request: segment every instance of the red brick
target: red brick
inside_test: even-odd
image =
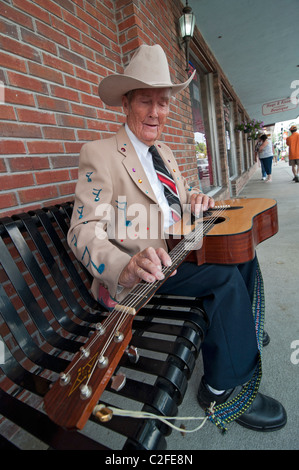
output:
[[[17,171],[22,171],[37,170],[48,169],[49,167],[49,161],[47,157],[37,157],[24,156],[24,157],[9,158],[9,165],[12,172]]]
[[[40,95],[36,97],[39,109],[45,109],[54,111],[65,112],[70,112],[70,107],[69,103],[65,100],[62,100]]]
[[[21,174],[8,174],[1,176],[0,177],[0,186],[2,191],[3,191],[16,188],[28,186],[32,186],[34,184],[33,175],[28,173],[23,173]]]
[[[35,63],[31,62],[33,63],[29,63],[29,71],[30,75],[37,77],[47,80],[51,82],[55,82],[60,84],[64,83],[62,73],[57,71],[39,64]]]
[[[26,153],[25,146],[23,142],[22,141],[6,140],[0,140],[0,154],[22,154]]]
[[[22,43],[22,42],[12,39],[6,36],[1,36],[0,34],[0,48],[14,54],[17,52],[18,55],[29,59],[38,62],[40,62],[40,56],[38,51],[32,47]]]
[[[54,127],[44,127],[43,130],[44,137],[47,139],[51,139],[58,140],[56,139],[63,140],[76,140],[75,132],[71,129]]]
[[[28,30],[26,30],[22,29],[21,31],[22,39],[23,41],[32,45],[38,48],[38,49],[45,50],[50,53],[55,54],[56,52],[56,46],[54,42],[46,39],[39,36],[35,33]]]
[[[83,9],[77,9],[77,17],[85,22],[95,29],[99,28],[98,27],[98,21],[91,15],[90,15],[82,10]]]
[[[38,5],[42,8],[59,17],[62,17],[62,14],[61,7],[55,3],[51,0],[38,0]]]
[[[69,174],[67,170],[55,170],[53,171],[49,171],[37,173],[35,173],[36,180],[38,185],[54,183],[68,180],[69,178]]]
[[[54,69],[62,71],[71,75],[75,74],[74,73],[74,68],[72,64],[53,56],[43,53],[42,56],[44,65],[54,68]]]
[[[13,0],[13,4],[20,9],[25,11],[27,13],[32,17],[38,18],[43,21],[49,24],[50,24],[50,16],[48,12],[47,12],[43,9],[38,7],[38,6],[27,0]]]
[[[100,120],[92,120],[88,119],[87,121],[87,125],[88,129],[98,130],[103,131],[108,131],[108,123],[106,123]]]
[[[51,167],[54,168],[63,168],[78,167],[79,161],[79,156],[78,154],[75,156],[68,155],[52,156],[50,157]]]
[[[37,141],[27,142],[28,152],[31,154],[47,154],[58,153],[62,153],[64,152],[64,148],[62,143],[60,142],[55,142],[43,140],[41,141]]]
[[[74,168],[76,169],[70,169],[70,176],[71,180],[77,180],[78,178],[78,168]]]
[[[30,203],[35,201],[39,201],[46,200],[54,198],[58,196],[58,193],[56,185],[51,185],[51,186],[31,188],[24,190],[20,190],[18,193],[22,204]]]
[[[6,4],[2,5],[2,13],[4,17],[9,19],[13,21],[15,24],[19,24],[30,29],[33,29],[33,25],[31,17],[22,13],[14,8],[13,8]]]
[[[69,183],[61,184],[60,184],[58,188],[59,190],[60,195],[67,195],[69,194],[74,195],[75,191],[76,183],[72,182]]]
[[[100,81],[99,77],[95,74],[84,69],[76,68],[76,73],[77,77],[85,81],[89,81],[90,82],[98,85]]]
[[[43,112],[35,110],[21,108],[17,110],[17,111],[19,119],[21,122],[26,122],[44,124],[56,124],[55,114],[51,113]]]
[[[38,21],[36,23],[37,28],[37,32],[53,41],[53,42],[61,45],[67,48],[68,46],[68,40],[67,36],[58,32],[54,30],[52,26],[51,27],[42,23]]]
[[[59,114],[61,115],[57,115],[57,123],[59,126],[72,127],[81,128],[85,128],[85,119],[77,116],[68,115],[64,114]]]
[[[48,94],[48,92],[47,85],[43,82],[39,80],[29,76],[19,74],[14,72],[8,71],[7,73],[9,80],[10,85],[12,85],[18,87],[22,89],[23,88],[41,93]]]
[[[65,76],[65,85],[68,87],[73,88],[77,90],[82,91],[86,93],[91,93],[91,89],[89,84],[85,81],[80,80],[76,78],[68,76]]]
[[[79,104],[72,103],[71,106],[71,110],[72,114],[76,114],[88,117],[92,117],[95,118],[97,117],[97,113],[95,109],[91,108],[92,107],[83,106]]]
[[[6,172],[7,170],[4,158],[0,158],[0,172]]]
[[[78,41],[81,39],[81,35],[80,30],[76,29],[57,18],[53,16],[52,21],[52,25],[54,28],[59,30],[65,33],[67,36],[72,38]]]
[[[32,93],[28,93],[15,88],[10,88],[6,87],[5,90],[5,101],[8,103],[21,104],[25,106],[30,106],[35,107],[35,103],[33,94]]]
[[[42,136],[40,127],[38,126],[23,124],[15,123],[1,123],[0,121],[0,134],[4,137],[12,137],[35,138],[41,138]]]
[[[11,120],[15,121],[16,119],[15,112],[13,106],[5,105],[0,103],[0,119],[7,120]]]
[[[96,96],[94,96],[82,94],[81,97],[82,103],[90,106],[102,108],[103,106],[103,104],[100,98]]]
[[[89,59],[94,60],[94,53],[92,49],[88,48],[81,44],[77,41],[70,40],[70,46],[71,50],[80,56],[85,57]]]
[[[82,146],[84,144],[81,142],[65,142],[64,147],[65,145],[65,152],[68,153],[74,153],[79,154]]]
[[[16,25],[15,25],[0,18],[0,33],[13,38],[18,39],[18,31]]]
[[[82,21],[77,18],[72,14],[66,11],[65,11],[63,16],[65,21],[70,24],[76,28],[80,31],[86,33],[84,34],[89,34],[89,26]]]
[[[105,24],[108,15],[109,13],[110,17],[113,17],[113,12],[107,10],[106,8],[105,13],[105,14],[101,12],[97,5],[93,5],[96,7],[94,7],[88,3],[86,5],[86,11],[89,13],[101,23]]]
[[[79,94],[76,91],[65,88],[59,86],[53,85],[51,85],[51,94],[56,97],[71,101],[80,102]]]
[[[16,205],[17,203],[16,195],[13,193],[0,193],[0,209],[4,209]]]
[[[101,136],[100,132],[83,130],[78,130],[78,138],[81,140],[87,141],[92,140],[96,140],[100,138],[101,138]]]
[[[25,61],[14,56],[0,52],[0,65],[6,68],[16,70],[20,72],[26,73],[27,72],[26,65]]]
[[[84,58],[83,58],[79,55],[72,52],[59,46],[58,47],[59,53],[59,57],[62,59],[66,60],[68,62],[83,68],[85,67],[85,63]]]

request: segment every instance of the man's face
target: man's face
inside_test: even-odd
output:
[[[125,95],[123,98],[123,108],[127,118],[127,123],[131,131],[135,134],[138,139],[150,147],[161,135],[169,113],[169,108],[171,92],[169,88],[164,88],[162,89],[142,89],[134,91],[130,100]]]

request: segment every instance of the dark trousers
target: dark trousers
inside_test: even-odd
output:
[[[258,360],[258,351],[252,307],[253,293],[257,262],[256,258],[247,263],[236,265],[215,265],[205,264],[199,267],[194,263],[185,262],[178,269],[177,274],[171,277],[161,286],[158,293],[189,296],[202,298],[204,307],[210,323],[202,346],[202,350],[205,378],[208,384],[219,390],[226,389],[245,383],[252,377]]]
[[[261,165],[262,165],[264,170],[267,175],[271,175],[272,171],[272,166],[273,156],[269,156],[271,157],[268,157],[261,159]]]

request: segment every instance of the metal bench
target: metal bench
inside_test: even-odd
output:
[[[51,385],[66,368],[73,356],[88,339],[97,322],[101,322],[106,314],[102,306],[93,299],[89,291],[90,275],[74,257],[66,242],[66,236],[72,211],[72,202],[0,219],[0,290],[0,330],[2,355],[0,369],[0,449],[49,449],[150,450],[167,448],[167,437],[171,431],[168,426],[155,419],[148,420],[117,416],[106,422],[101,422],[92,415],[82,431],[67,431],[50,420],[43,407],[43,398]],[[156,296],[134,318],[131,346],[138,348],[139,360],[134,363],[130,354],[124,354],[118,365],[118,370],[126,375],[125,386],[117,393],[111,380],[100,398],[109,407],[148,411],[159,415],[176,416],[183,398],[199,352],[206,324],[203,311],[194,299],[179,297]]]

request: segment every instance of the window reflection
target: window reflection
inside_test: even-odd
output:
[[[212,156],[209,144],[208,133],[208,115],[207,92],[206,81],[203,73],[197,68],[197,72],[190,85],[190,94],[192,107],[193,127],[197,161],[198,175],[202,191],[206,193],[211,190],[214,184],[213,180],[212,161]],[[190,63],[189,66],[189,73],[191,74],[195,67]]]

